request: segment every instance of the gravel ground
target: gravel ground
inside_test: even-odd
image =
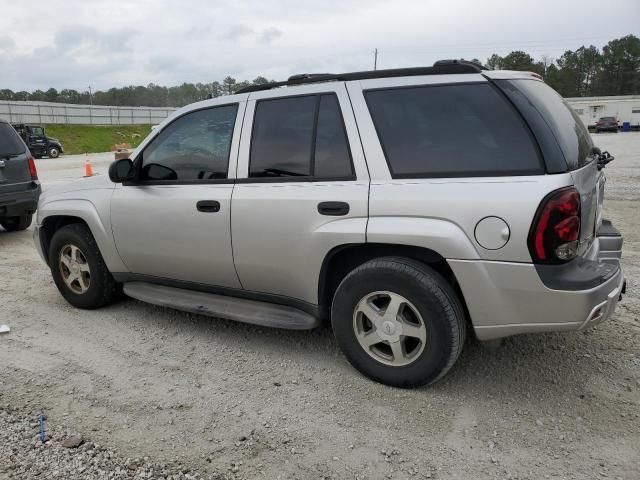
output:
[[[488,348],[470,340],[457,364],[443,380],[428,389],[398,390],[368,381],[351,368],[339,351],[330,331],[322,328],[309,332],[285,332],[192,315],[127,300],[97,311],[78,311],[67,304],[55,289],[50,274],[35,252],[29,232],[0,235],[0,323],[8,323],[13,330],[0,339],[0,479],[47,478],[73,479],[121,478],[169,478],[183,468],[204,478],[361,479],[487,478],[494,479],[589,478],[640,479],[640,233],[640,134],[598,134],[596,144],[618,157],[609,167],[605,213],[625,234],[624,262],[629,292],[611,320],[587,332],[519,336],[507,339],[501,348]],[[64,181],[78,169],[74,159],[68,172],[45,159],[38,164],[44,183]],[[52,437],[45,447],[36,440],[38,412],[44,411]],[[75,450],[61,447],[64,437],[81,433],[86,443]]]
[[[0,457],[4,461],[0,466],[0,478],[18,478],[22,479],[39,478],[93,478],[134,479],[163,478],[168,480],[187,479],[199,480],[206,478],[212,479],[214,476],[201,477],[197,472],[191,472],[189,468],[183,465],[163,465],[150,463],[149,458],[123,458],[96,443],[88,442],[79,434],[71,434],[59,425],[52,431],[46,431],[47,423],[43,415],[45,430],[40,434],[39,421],[34,422],[32,417],[13,411],[9,405],[0,406],[0,429],[3,441],[0,445]],[[224,478],[219,475],[214,478]]]

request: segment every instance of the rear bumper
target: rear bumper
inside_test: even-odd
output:
[[[576,271],[569,275],[564,271],[564,276],[550,285],[549,279],[544,280],[533,264],[484,261],[448,260],[459,283],[466,302],[477,337],[481,340],[489,340],[524,333],[581,330],[601,323],[611,316],[623,292],[624,278],[620,263],[622,240],[620,233],[603,238],[599,231],[587,259],[576,265]]]
[[[602,224],[597,233],[597,237],[599,241],[600,252],[599,253],[599,259],[604,262],[620,266],[620,263],[622,255],[623,238],[621,234],[612,224],[610,220],[603,219]]]
[[[36,183],[34,187],[24,191],[8,193],[9,194],[0,194],[0,217],[9,217],[35,213],[39,197],[41,193],[41,187],[39,183]]]

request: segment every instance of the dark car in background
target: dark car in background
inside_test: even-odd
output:
[[[24,141],[36,159],[47,156],[51,158],[56,158],[63,153],[63,149],[62,145],[58,139],[46,136],[44,127],[40,125],[13,124],[13,127]]]
[[[41,186],[38,178],[34,159],[27,146],[14,129],[8,122],[0,119],[0,224],[6,231],[15,231],[24,230],[30,226],[33,215],[36,210],[38,201],[41,191]]]
[[[616,117],[601,117],[596,123],[596,133],[608,131],[618,132],[618,121]]]

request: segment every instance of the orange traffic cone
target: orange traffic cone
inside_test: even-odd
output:
[[[93,172],[91,164],[89,159],[88,154],[86,154],[85,167],[85,177],[89,177],[93,176]]]

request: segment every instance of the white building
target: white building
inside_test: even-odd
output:
[[[626,96],[579,97],[566,99],[587,127],[594,126],[597,120],[601,117],[611,116],[616,117],[621,125],[625,122],[629,122],[631,126],[636,128],[640,127],[640,95],[630,95]]]

